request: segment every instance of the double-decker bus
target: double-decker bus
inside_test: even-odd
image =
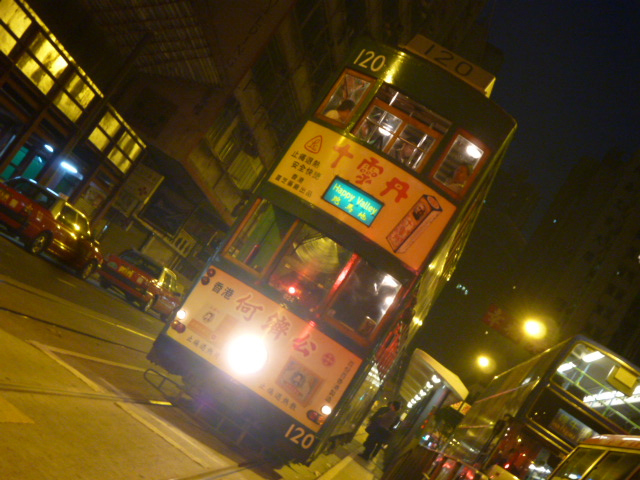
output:
[[[584,442],[575,449],[552,474],[551,478],[555,480],[586,478],[593,480],[640,480],[640,436],[616,435],[598,435]]]
[[[148,357],[168,371],[183,377],[187,391],[213,411],[210,417],[230,440],[266,445],[287,459],[306,462],[327,443],[353,435],[371,405],[380,380],[392,366],[401,341],[407,338],[412,318],[406,311],[426,309],[439,285],[452,268],[516,127],[515,121],[487,97],[494,77],[421,36],[399,50],[367,39],[361,39],[279,161],[258,188],[246,208],[184,302],[182,309],[159,335]]]
[[[611,434],[640,434],[640,370],[625,359],[586,337],[576,336],[495,377],[459,424],[442,453],[425,471],[434,479],[455,478],[460,471],[473,467],[488,472],[503,471],[505,477],[523,480],[544,480],[566,455],[580,443],[593,436]]]

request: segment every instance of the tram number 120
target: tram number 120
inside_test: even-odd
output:
[[[311,447],[315,440],[315,436],[313,433],[309,433],[303,428],[295,424],[291,424],[284,436],[296,445],[300,445],[303,449],[307,449]]]
[[[376,55],[376,52],[370,50],[362,49],[356,58],[353,63],[363,68],[369,69],[373,72],[377,72],[385,66],[386,62],[386,56],[382,55]]]

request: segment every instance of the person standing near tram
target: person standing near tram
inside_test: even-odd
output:
[[[399,412],[403,404],[399,401],[392,401],[386,406],[381,408],[374,413],[366,430],[369,435],[363,444],[366,449],[358,455],[365,460],[370,460],[375,457],[384,444],[388,443],[393,429],[397,426],[400,421],[400,416]]]

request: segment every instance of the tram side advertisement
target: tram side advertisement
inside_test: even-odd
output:
[[[182,307],[187,316],[181,322],[187,327],[182,333],[168,328],[167,335],[225,372],[298,422],[283,426],[282,435],[305,449],[312,447],[315,436],[307,431],[318,432],[321,427],[323,407],[334,409],[361,364],[361,359],[302,319],[218,268],[209,267]]]
[[[308,121],[270,177],[269,181],[332,215],[390,252],[414,271],[419,271],[455,212],[456,208],[454,204],[398,166],[359,144],[331,130],[313,122]]]

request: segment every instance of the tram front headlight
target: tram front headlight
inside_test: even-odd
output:
[[[254,335],[242,335],[231,340],[227,346],[226,358],[229,365],[235,372],[242,375],[254,373],[260,371],[265,365],[268,357],[266,345],[261,337]]]

